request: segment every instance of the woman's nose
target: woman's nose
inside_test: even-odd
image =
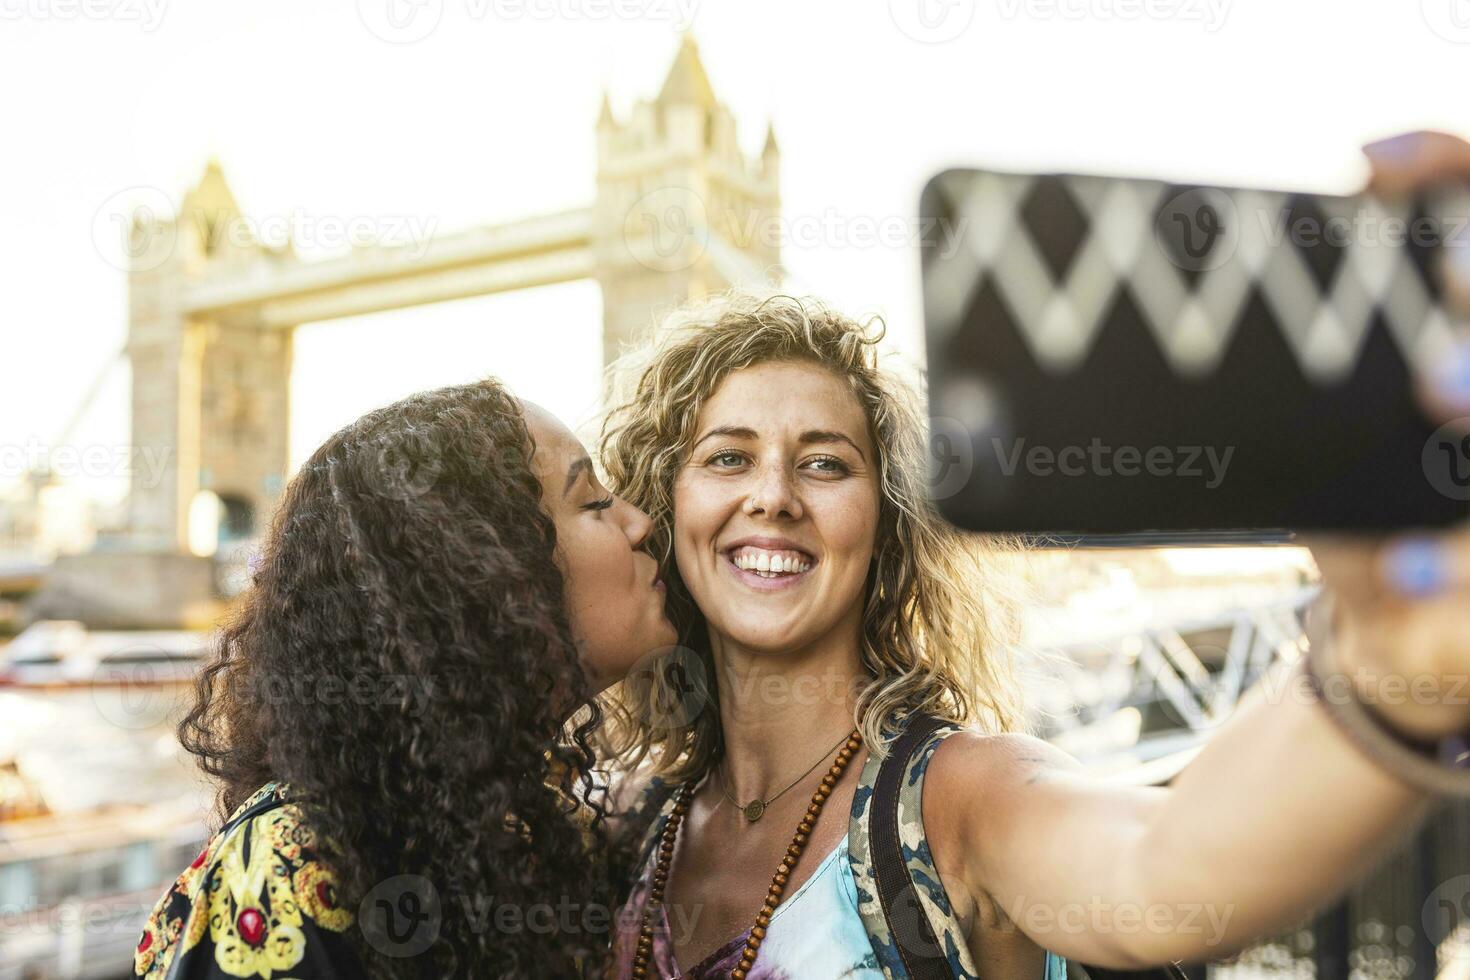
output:
[[[747,515],[761,514],[774,518],[797,519],[802,515],[801,503],[795,488],[791,472],[785,466],[769,466],[761,469],[757,474],[744,508]]]
[[[634,550],[641,549],[651,534],[654,525],[651,517],[639,508],[619,498],[620,502],[626,507],[628,515],[625,521],[625,532]]]

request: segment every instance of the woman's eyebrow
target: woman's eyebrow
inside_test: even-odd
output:
[[[709,430],[697,439],[693,445],[697,446],[706,440],[714,436],[724,436],[743,439],[753,439],[758,438],[757,432],[747,427],[733,426],[721,426]]]
[[[586,472],[590,472],[592,463],[590,457],[582,456],[573,462],[569,469],[563,491],[563,497],[567,494],[576,482],[579,476]]]
[[[862,450],[851,438],[840,432],[829,430],[810,430],[799,436],[799,443],[804,445],[808,444],[841,442],[848,443],[866,463],[866,457]]]

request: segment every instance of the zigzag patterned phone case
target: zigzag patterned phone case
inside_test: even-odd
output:
[[[1152,180],[951,170],[931,180],[923,195],[923,272],[934,456],[931,492],[945,515],[964,528],[1097,544],[1282,538],[1295,529],[1378,530],[1441,526],[1470,516],[1470,430],[1430,424],[1413,398],[1412,374],[1431,368],[1468,324],[1442,305],[1439,262],[1447,249],[1470,248],[1470,189],[1445,187],[1410,202],[1169,184]]]

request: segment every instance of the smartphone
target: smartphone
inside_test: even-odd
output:
[[[1440,426],[1414,400],[1413,379],[1437,363],[1468,324],[1443,301],[1442,261],[1448,251],[1470,247],[1470,187],[1444,186],[1403,201],[1169,183],[1150,179],[953,169],[932,178],[922,193],[922,267],[931,426],[931,495],[946,518],[969,531],[1018,533],[1041,545],[1117,545],[1287,541],[1295,531],[1375,532],[1440,527],[1470,518],[1470,418]]]

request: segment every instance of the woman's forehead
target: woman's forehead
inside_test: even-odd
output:
[[[698,420],[701,424],[722,425],[732,418],[765,419],[769,428],[843,427],[866,430],[867,417],[847,382],[833,371],[820,365],[796,362],[767,362],[738,370],[725,377],[701,407]]]
[[[527,427],[534,443],[534,465],[543,478],[553,477],[569,472],[571,467],[586,459],[588,454],[580,442],[564,423],[547,411],[534,403],[522,401],[522,408]]]

